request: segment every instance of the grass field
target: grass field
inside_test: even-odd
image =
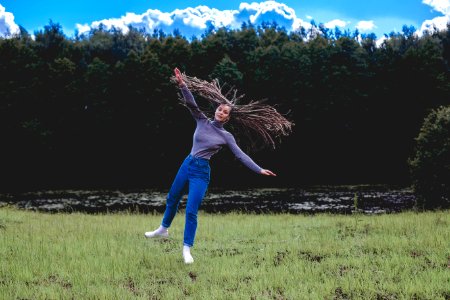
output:
[[[92,215],[78,213],[70,214],[46,214],[5,207],[0,209],[0,299],[400,299],[450,299],[450,211],[420,213],[410,212],[380,215],[333,215],[329,214],[301,215],[278,214],[268,215],[240,214],[200,214],[195,247],[191,250],[195,260],[194,265],[184,265],[181,254],[184,223],[184,213],[177,215],[170,229],[171,239],[147,240],[142,234],[157,227],[161,220],[161,215],[148,215],[127,213]]]

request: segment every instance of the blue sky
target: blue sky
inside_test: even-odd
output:
[[[289,30],[294,30],[300,26],[308,26],[312,18],[317,23],[323,23],[332,28],[338,25],[341,30],[358,28],[362,33],[374,33],[380,38],[386,33],[393,31],[401,31],[402,25],[413,25],[420,32],[421,28],[427,24],[435,24],[439,28],[443,28],[450,19],[450,0],[341,0],[337,1],[313,0],[293,1],[295,0],[250,2],[230,0],[225,1],[199,0],[172,1],[132,0],[75,0],[0,0],[0,36],[8,32],[15,32],[20,24],[31,34],[47,25],[50,19],[61,24],[66,35],[73,36],[75,30],[83,32],[97,26],[100,22],[126,30],[127,25],[146,28],[151,31],[155,28],[161,28],[165,31],[173,31],[176,27],[187,37],[203,33],[208,22],[220,26],[239,27],[243,20],[251,20],[256,24],[274,19]]]

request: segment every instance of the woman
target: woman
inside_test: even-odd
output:
[[[223,126],[228,122],[234,110],[241,111],[244,106],[238,106],[224,97],[216,85],[183,75],[175,68],[175,80],[181,89],[185,104],[189,109],[197,124],[193,139],[193,145],[190,153],[181,166],[175,178],[167,197],[166,207],[161,226],[154,231],[144,233],[146,238],[160,237],[168,237],[168,230],[176,213],[180,201],[187,188],[188,190],[184,236],[183,257],[186,264],[193,263],[193,258],[189,249],[194,245],[194,241],[197,225],[197,215],[199,207],[207,189],[210,179],[209,159],[224,146],[228,146],[233,153],[243,164],[256,173],[268,176],[277,176],[271,171],[260,167],[238,147],[232,134],[225,130]],[[210,120],[199,108],[192,95],[185,81],[195,90],[213,102],[219,104],[214,114],[214,120]],[[288,132],[292,124],[289,122],[283,125],[288,127]]]

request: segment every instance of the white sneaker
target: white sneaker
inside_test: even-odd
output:
[[[184,252],[183,255],[183,256],[185,264],[191,264],[195,261],[194,260],[190,253],[185,254]]]
[[[161,237],[166,238],[169,236],[168,231],[167,229],[161,226],[156,230],[154,231],[145,232],[144,234],[146,238],[150,238]]]
[[[191,264],[195,261],[194,260],[191,254],[190,253],[190,248],[186,246],[184,246],[183,251],[183,257],[185,264]]]

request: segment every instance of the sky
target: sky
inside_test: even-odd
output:
[[[337,25],[341,31],[358,29],[360,33],[374,33],[381,40],[384,35],[393,32],[401,32],[403,25],[414,26],[419,34],[430,25],[443,30],[450,21],[450,0],[306,0],[289,0],[249,2],[230,0],[177,0],[165,1],[141,0],[0,0],[0,36],[6,37],[10,34],[18,32],[19,25],[23,27],[31,34],[44,28],[50,20],[61,25],[65,34],[72,38],[77,31],[80,35],[102,23],[108,28],[114,26],[126,32],[129,25],[140,28],[145,28],[149,33],[156,29],[161,29],[167,33],[177,29],[185,36],[189,38],[194,35],[200,37],[209,24],[219,27],[239,28],[245,20],[257,25],[264,21],[275,21],[289,31],[297,29],[301,26],[308,28],[312,19],[317,24],[322,23],[333,30]]]

